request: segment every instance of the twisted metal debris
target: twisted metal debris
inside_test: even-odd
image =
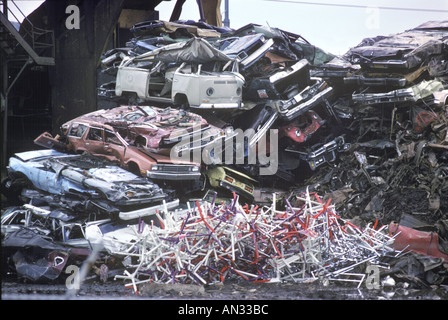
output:
[[[383,232],[384,227],[378,229],[368,226],[363,230],[339,217],[329,199],[325,204],[318,195],[307,191],[303,196],[296,195],[296,201],[300,206],[293,207],[288,200],[286,210],[277,210],[275,196],[271,205],[262,207],[256,206],[241,205],[237,195],[230,204],[216,203],[216,194],[212,202],[195,203],[193,207],[189,203],[185,216],[167,212],[164,219],[158,214],[161,227],[141,223],[131,226],[138,238],[136,242],[127,244],[127,249],[112,254],[134,257],[135,264],[129,264],[124,275],[118,275],[114,278],[129,280],[134,290],[138,291],[137,285],[147,282],[172,283],[194,283],[202,285],[238,278],[254,282],[272,282],[287,281],[302,282],[313,281],[323,277],[331,280],[354,281],[362,284],[365,274],[349,273],[357,266],[366,262],[375,263],[380,257],[395,252],[390,246],[394,239]]]

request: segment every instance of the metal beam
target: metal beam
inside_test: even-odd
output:
[[[8,101],[7,97],[8,79],[8,71],[7,60],[5,54],[0,56],[1,61],[2,81],[2,96],[1,107],[3,115],[3,128],[2,155],[1,159],[2,163],[2,168],[6,168],[7,154],[7,142],[6,138],[7,134],[7,125],[8,107],[7,109]]]
[[[197,1],[200,17],[200,19],[198,20],[205,22],[206,20],[204,14],[203,6],[202,4],[202,0],[195,0]]]
[[[3,11],[7,19],[8,17],[8,0],[4,0],[3,3]]]
[[[32,62],[31,58],[30,58],[26,60],[26,61],[12,82],[8,87],[7,81],[8,73],[7,61],[4,61],[4,72],[6,76],[4,80],[4,85],[6,89],[5,94],[4,100],[5,105],[4,105],[3,128],[3,138],[2,145],[3,143],[2,158],[3,164],[6,165],[7,157],[7,143],[8,115],[8,96],[10,91],[18,79],[25,69],[27,65],[31,64]]]
[[[179,20],[182,10],[183,4],[184,4],[186,0],[177,0],[174,8],[171,15],[170,20],[171,22]]]
[[[223,23],[225,27],[230,27],[229,10],[229,0],[225,0],[225,17]]]
[[[4,14],[4,13],[0,12],[0,21],[5,27],[13,36],[23,48],[27,53],[37,64],[42,65],[55,65],[54,58],[50,57],[40,57],[34,50],[20,34],[14,27]]]

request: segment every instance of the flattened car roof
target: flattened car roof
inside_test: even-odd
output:
[[[67,154],[58,151],[53,149],[44,149],[42,150],[29,151],[18,153],[16,153],[15,156],[23,161],[28,161],[33,159],[36,160],[46,158],[50,158],[67,155]]]
[[[217,61],[221,61],[226,62],[231,60],[231,58],[219,50],[215,48],[207,41],[201,38],[192,38],[187,41],[178,43],[171,44],[143,54],[136,57],[133,59],[142,61],[145,60],[154,60],[168,62],[179,62],[196,63],[198,64]]]
[[[448,20],[446,21],[429,21],[422,24],[415,28],[414,29],[414,30],[433,29],[444,29],[448,30]]]

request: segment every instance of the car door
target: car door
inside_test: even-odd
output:
[[[126,147],[121,136],[117,133],[109,129],[104,129],[104,142],[103,149],[105,153],[109,158],[111,160],[118,160],[123,166],[124,160],[126,149]]]
[[[73,150],[77,153],[87,152],[94,155],[101,154],[103,153],[103,136],[102,129],[98,127],[94,127],[86,123],[73,122],[70,126],[67,137]]]
[[[105,151],[104,144],[104,129],[100,127],[92,126],[90,126],[84,140],[84,147],[88,153],[95,155],[107,155],[109,154]]]

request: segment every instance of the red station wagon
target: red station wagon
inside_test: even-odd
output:
[[[64,138],[67,140],[67,144],[60,139],[53,138],[49,133],[45,132],[35,139],[34,143],[48,148],[63,149],[77,153],[81,153],[86,152],[109,160],[118,162],[120,166],[132,172],[152,179],[175,180],[195,180],[200,178],[200,164],[186,161],[177,160],[173,160],[168,156],[151,152],[144,147],[130,144],[115,128],[109,125],[87,120],[74,120],[67,123],[67,130]]]

